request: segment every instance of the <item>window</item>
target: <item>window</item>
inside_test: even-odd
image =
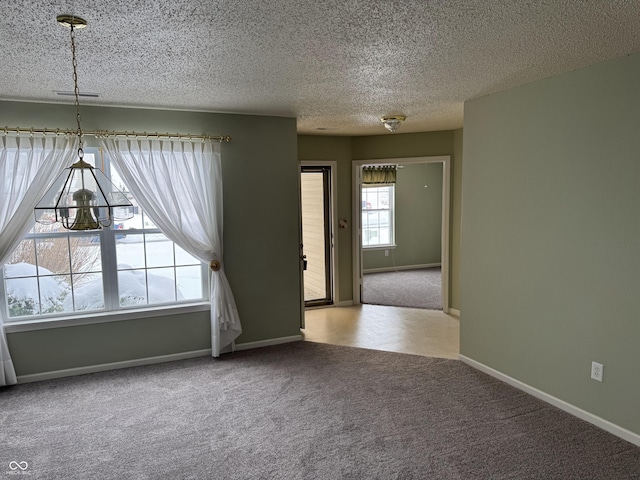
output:
[[[144,307],[199,302],[208,300],[208,272],[206,266],[164,236],[137,204],[116,172],[111,173],[112,182],[126,193],[134,206],[133,218],[99,231],[65,231],[59,224],[47,225],[36,224],[15,250],[1,271],[0,294],[9,320],[62,316],[81,312],[114,311]],[[94,165],[99,155],[97,150],[85,152],[85,161]],[[109,176],[109,164],[104,162],[99,167]]]
[[[366,185],[362,187],[362,247],[386,247],[394,245],[394,185]]]

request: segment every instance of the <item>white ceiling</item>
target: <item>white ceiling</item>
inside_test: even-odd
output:
[[[88,20],[88,27],[77,32],[79,90],[99,94],[99,98],[82,98],[81,104],[148,107],[297,117],[299,133],[342,135],[385,134],[378,117],[388,114],[403,114],[408,117],[398,133],[451,129],[462,127],[464,101],[598,62],[640,51],[640,0],[341,0],[49,0],[3,0],[0,24],[0,99],[47,102],[73,102],[72,97],[61,97],[53,92],[73,90],[69,31],[55,23],[57,14],[73,14]]]

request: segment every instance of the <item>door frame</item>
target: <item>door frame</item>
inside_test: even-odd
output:
[[[441,156],[433,156],[356,160],[352,162],[353,170],[352,179],[353,217],[352,239],[353,251],[353,305],[360,305],[362,296],[362,223],[361,207],[362,169],[363,165],[395,164],[443,163],[442,186],[442,216],[441,239],[441,296],[443,312],[450,313],[449,290],[450,264],[450,226],[451,156],[446,154]]]
[[[300,175],[303,167],[318,167],[329,168],[329,215],[330,237],[329,262],[331,273],[331,293],[332,304],[306,307],[304,300],[304,280],[302,270],[302,258],[301,261],[301,297],[303,317],[302,324],[304,327],[304,309],[324,308],[336,306],[337,300],[336,296],[339,291],[339,284],[337,271],[338,259],[338,252],[335,246],[337,240],[336,236],[337,228],[337,174],[337,161],[321,161],[305,160],[298,162],[298,180],[300,184]],[[302,220],[301,191],[299,187],[300,221],[300,243],[302,246]]]

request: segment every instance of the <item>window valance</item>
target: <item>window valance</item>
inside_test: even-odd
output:
[[[363,167],[363,184],[369,185],[382,184],[394,184],[396,181],[396,165],[378,165],[376,166],[367,166]]]

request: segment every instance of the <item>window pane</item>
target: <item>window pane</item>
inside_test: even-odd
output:
[[[149,303],[164,303],[176,301],[174,267],[169,268],[157,268],[148,270],[147,277],[148,281]]]
[[[124,307],[127,306],[142,305],[147,304],[146,274],[145,270],[124,270],[118,272],[119,305]]]
[[[190,300],[201,299],[203,298],[202,281],[202,267],[198,264],[197,266],[179,267],[176,268],[176,278],[178,289],[178,300]]]
[[[48,314],[73,311],[72,304],[65,305],[66,299],[71,297],[71,275],[57,275],[55,276],[42,276],[38,278],[39,282],[41,309],[41,314]]]
[[[388,209],[390,204],[389,202],[390,192],[391,187],[384,187],[379,190],[379,195],[378,200],[379,204],[378,208],[384,209]]]
[[[22,240],[19,244],[9,258],[9,259],[5,265],[4,272],[5,279],[6,278],[29,275],[35,275],[35,247],[34,240]],[[7,269],[8,265],[16,264],[20,264],[22,263],[32,266],[33,270],[29,270],[30,273],[26,273],[20,268],[15,267]]]
[[[389,211],[384,210],[379,212],[379,226],[389,226],[390,220],[390,216]]]
[[[104,299],[103,278],[101,273],[88,273],[84,274],[77,274],[72,276],[73,284],[73,296],[68,296],[65,300],[65,312],[71,305],[76,311],[101,310],[105,308]]]
[[[173,243],[162,234],[145,234],[147,268],[166,266],[174,266]]]
[[[52,237],[36,240],[36,249],[38,261],[38,265],[47,269],[51,272],[57,274],[70,273],[70,263],[68,237]]]
[[[143,228],[144,225],[142,215],[134,213],[134,215],[132,218],[120,221],[114,225],[114,229],[117,230],[144,229]],[[136,207],[134,207],[134,212],[136,211]],[[130,201],[134,201],[130,199]]]
[[[368,229],[366,233],[367,233],[366,237],[367,245],[375,245],[379,243],[378,238],[378,229],[376,228],[371,228],[369,229]]]
[[[145,263],[144,238],[143,234],[129,234],[122,238],[118,239],[116,233],[116,250],[118,269],[141,268],[145,268]]]
[[[366,213],[367,219],[367,223],[369,227],[376,227],[379,223],[379,212],[377,211],[369,211],[367,212]]]
[[[30,315],[36,315],[40,313],[40,306],[37,277],[29,277],[31,278],[6,279],[5,284],[8,312],[10,317],[16,317]]]
[[[143,212],[143,220],[144,228],[149,229],[156,229],[157,227],[155,223]]]
[[[100,237],[97,233],[90,235],[72,236],[68,239],[71,251],[71,273],[97,272],[102,271],[102,265],[100,241]]]
[[[379,230],[380,233],[379,244],[390,244],[391,242],[390,232],[390,228],[388,227],[381,227]]]
[[[379,209],[380,208],[379,199],[378,188],[371,189],[371,191],[369,196],[370,200],[369,200],[372,206],[371,208],[375,209]]]
[[[373,208],[371,201],[370,189],[364,189],[362,193],[362,199],[363,197],[362,204],[362,209],[369,209]]]
[[[175,265],[198,265],[202,262],[196,258],[188,253],[183,249],[177,245],[175,245]]]

